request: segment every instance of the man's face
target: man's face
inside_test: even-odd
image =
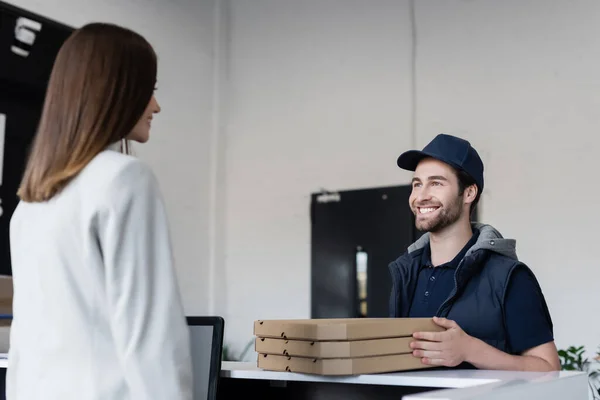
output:
[[[426,158],[419,163],[414,174],[412,184],[412,191],[409,200],[409,204],[416,218],[416,228],[423,232],[438,232],[455,223],[463,215],[463,195],[459,195],[458,179],[453,169],[447,164],[431,158]]]

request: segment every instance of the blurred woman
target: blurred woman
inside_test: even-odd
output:
[[[151,170],[139,160],[119,151],[122,142],[128,140],[144,143],[149,139],[152,117],[161,110],[154,96],[157,72],[157,58],[151,45],[136,32],[110,24],[93,23],[76,30],[64,43],[57,56],[49,82],[41,119],[18,194],[21,200],[11,219],[10,238],[14,290],[13,313],[7,376],[7,400],[59,399],[98,400],[193,399],[189,335],[173,265],[167,217],[157,182]]]

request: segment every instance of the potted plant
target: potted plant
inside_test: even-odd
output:
[[[595,357],[591,360],[583,357],[585,350],[585,346],[574,347],[576,346],[570,346],[569,348],[559,350],[558,353],[561,363],[561,369],[568,371],[580,371],[587,372],[589,385],[589,398],[593,400],[600,400],[600,345]]]

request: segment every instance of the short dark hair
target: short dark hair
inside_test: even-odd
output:
[[[481,195],[481,191],[475,180],[471,176],[465,172],[461,170],[455,169],[455,172],[457,176],[458,180],[459,191],[459,195],[463,195],[465,189],[473,185],[477,185],[477,194],[475,200],[471,203],[470,208],[470,214],[472,215],[474,210],[478,203]]]

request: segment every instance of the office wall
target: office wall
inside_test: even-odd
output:
[[[554,318],[557,344],[562,347],[581,344],[594,353],[600,344],[600,322],[594,316],[599,315],[600,305],[597,286],[600,279],[600,263],[595,251],[597,226],[600,221],[600,212],[597,207],[600,188],[596,183],[598,150],[600,146],[600,56],[596,50],[600,45],[600,3],[590,0],[546,2],[542,0],[478,1],[435,1],[417,2],[418,39],[417,70],[417,123],[419,146],[424,145],[436,131],[448,130],[468,137],[482,150],[487,169],[486,177],[489,185],[482,199],[482,218],[500,228],[505,235],[516,238],[518,255],[531,266],[541,282]]]
[[[407,1],[316,0],[302,1],[253,0],[249,1],[232,1],[229,13],[228,83],[223,88],[226,104],[224,136],[226,155],[223,168],[225,172],[224,265],[227,286],[226,337],[238,351],[252,338],[252,320],[260,318],[301,318],[310,316],[310,194],[323,188],[333,190],[396,184],[407,180],[408,176],[394,167],[398,150],[411,146],[411,47],[410,12]]]
[[[145,36],[154,46],[159,58],[158,89],[156,95],[163,111],[153,120],[152,138],[147,144],[134,146],[135,153],[150,164],[156,173],[168,208],[178,273],[186,312],[190,314],[206,314],[210,305],[209,296],[211,272],[209,266],[211,221],[209,217],[212,205],[210,196],[212,152],[211,147],[216,130],[215,86],[215,67],[217,51],[218,29],[217,0],[129,1],[105,0],[8,0],[14,5],[75,27],[94,21],[114,22],[136,30]]]
[[[593,0],[549,2],[542,0],[443,0],[417,1],[412,24],[410,0],[304,0],[207,0],[147,1],[86,0],[8,0],[14,4],[76,26],[91,20],[108,20],[129,26],[146,35],[156,47],[160,58],[158,97],[164,110],[154,124],[152,142],[135,150],[156,170],[169,208],[180,281],[187,313],[219,313],[226,318],[226,340],[238,353],[252,336],[252,321],[257,318],[307,317],[310,309],[310,194],[322,188],[333,190],[408,183],[410,175],[395,168],[396,154],[412,146],[420,147],[440,131],[455,133],[473,140],[486,162],[487,187],[482,200],[482,218],[518,240],[518,253],[537,273],[551,306],[559,346],[584,343],[592,351],[600,342],[596,285],[600,275],[594,249],[593,227],[600,219],[594,204],[600,193],[594,182],[594,151],[600,144],[595,131],[599,121],[599,29],[600,4]]]
[[[308,317],[310,308],[310,247],[309,194],[323,188],[332,190],[408,183],[409,177],[394,166],[397,154],[413,145],[421,147],[440,131],[470,138],[486,162],[487,187],[482,198],[481,219],[497,226],[506,236],[518,238],[518,255],[532,267],[541,282],[554,318],[558,346],[585,344],[593,352],[600,343],[599,302],[597,292],[600,270],[595,251],[595,227],[600,218],[596,205],[600,190],[596,184],[594,160],[600,141],[596,131],[600,123],[600,57],[596,50],[600,45],[600,3],[590,0],[548,2],[543,0],[473,1],[448,0],[416,1],[415,24],[411,25],[409,1],[294,1],[256,0],[249,2],[233,1],[230,12],[229,83],[222,88],[227,98],[225,161],[223,256],[227,290],[227,339],[239,349],[251,338],[253,318]],[[416,30],[413,54],[412,27]]]

